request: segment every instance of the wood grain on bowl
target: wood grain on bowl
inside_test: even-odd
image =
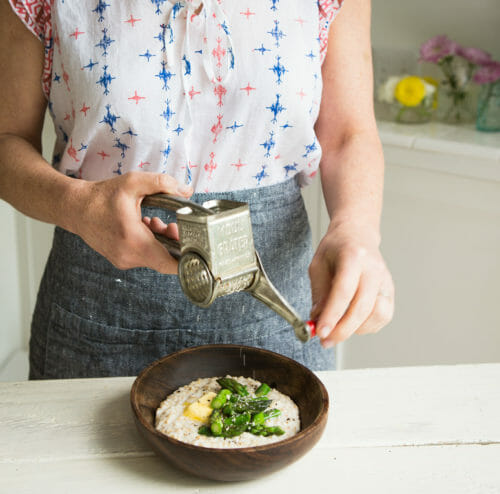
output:
[[[183,350],[165,357],[153,363],[141,372],[134,383],[131,392],[131,403],[137,427],[159,455],[183,470],[199,477],[227,481],[253,479],[280,469],[301,457],[317,442],[324,430],[328,415],[328,394],[321,381],[308,369],[292,359],[262,349],[237,345],[207,345]],[[251,377],[268,384],[291,397],[300,408],[301,430],[297,435],[285,440],[258,447],[231,449],[220,449],[200,447],[181,442],[162,434],[155,429],[155,412],[163,399],[178,388],[198,378],[222,376],[227,375]]]

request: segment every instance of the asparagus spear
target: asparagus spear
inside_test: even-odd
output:
[[[234,437],[240,435],[247,430],[247,426],[246,424],[242,424],[240,425],[233,425],[228,427],[224,429],[223,433],[223,437],[227,438],[230,437]]]
[[[219,409],[223,407],[228,399],[231,395],[231,391],[228,389],[224,388],[214,397],[210,404],[211,408],[215,409]]]
[[[270,435],[283,435],[285,432],[282,428],[278,426],[273,426],[275,427],[264,427],[265,434],[263,434],[267,436]]]
[[[256,426],[252,426],[250,430],[250,432],[254,434],[255,435],[267,436],[274,435],[282,435],[286,432],[278,426],[271,427],[263,425],[258,425]]]
[[[234,403],[233,407],[236,412],[241,413],[247,411],[253,414],[261,412],[267,409],[270,404],[272,400],[260,398],[254,398],[252,399],[241,399]]]
[[[253,424],[257,425],[261,425],[264,424],[267,419],[279,416],[281,413],[281,411],[277,409],[270,409],[272,410],[267,410],[263,412],[260,412],[254,415],[252,420]]]
[[[235,380],[231,378],[226,378],[224,377],[217,379],[217,381],[221,387],[229,390],[234,393],[236,393],[241,396],[247,396],[249,395],[248,391],[244,385],[242,385]]]
[[[208,436],[212,436],[211,428],[205,425],[203,425],[198,429],[198,433],[202,435]]]
[[[234,415],[225,419],[224,420],[224,428],[222,434],[223,437],[234,437],[241,434],[247,430],[251,420],[251,414],[247,412],[238,415]]]
[[[210,427],[211,431],[214,436],[221,436],[223,431],[223,422],[222,413],[218,410],[214,410],[211,415],[210,422]]]
[[[263,383],[256,389],[255,394],[258,397],[267,395],[271,389],[266,383]]]

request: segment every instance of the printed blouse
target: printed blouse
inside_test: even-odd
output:
[[[329,26],[341,6],[342,0],[148,0],[10,0],[13,9],[25,24],[45,45],[45,60],[42,84],[56,131],[53,166],[66,175],[89,180],[102,180],[134,170],[168,173],[181,182],[193,185],[195,192],[214,192],[245,189],[276,184],[298,174],[301,184],[306,184],[316,173],[322,152],[313,128],[319,111],[322,89],[321,66],[326,53]]]

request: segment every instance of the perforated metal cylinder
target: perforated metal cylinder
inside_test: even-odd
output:
[[[205,261],[201,256],[194,252],[189,252],[181,256],[179,263],[179,277],[182,289],[188,298],[195,304],[204,307],[208,307],[212,302],[215,297],[215,284],[214,279]]]

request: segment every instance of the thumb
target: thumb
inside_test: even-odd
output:
[[[311,283],[312,303],[312,307],[310,317],[313,321],[318,318],[327,299],[331,286],[331,276],[330,271],[327,267],[325,270],[325,265],[314,258],[309,269],[309,274]]]

